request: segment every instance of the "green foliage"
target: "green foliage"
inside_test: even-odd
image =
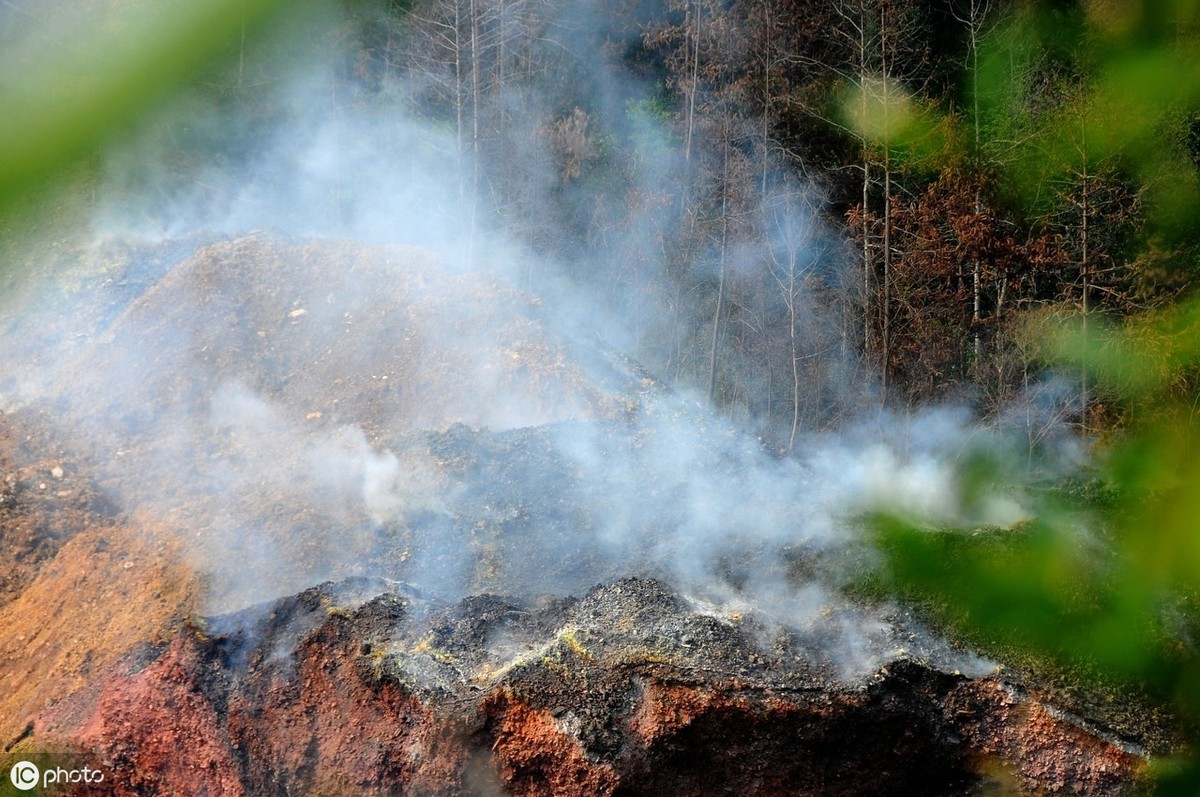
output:
[[[957,636],[981,648],[1022,660],[1042,660],[1098,684],[1122,684],[1167,706],[1190,727],[1200,727],[1200,458],[1200,384],[1200,298],[1115,321],[1080,314],[1046,314],[1026,331],[1031,357],[1079,373],[1101,401],[1121,406],[1127,426],[1098,456],[1098,476],[1030,494],[1032,520],[1013,530],[946,529],[883,512],[871,525],[885,564],[862,585],[875,594],[897,594],[918,605]],[[1191,253],[1200,237],[1200,179],[1186,128],[1200,104],[1200,3],[1176,2],[1093,3],[1067,7],[1028,4],[994,27],[982,47],[977,83],[984,154],[1030,215],[1049,213],[1055,186],[1106,171],[1121,174],[1137,189],[1145,250],[1173,247]],[[1200,788],[1200,739],[1187,757],[1156,766],[1162,793],[1193,794]],[[966,498],[1024,478],[999,461],[966,469],[961,482]],[[905,153],[918,161],[928,155],[910,146]]]
[[[1034,508],[1035,520],[1012,532],[932,528],[887,514],[875,518],[875,535],[888,564],[873,588],[898,594],[923,605],[957,635],[983,647],[1047,657],[1076,672],[1091,673],[1096,679],[1132,685],[1170,706],[1189,723],[1200,723],[1200,652],[1193,643],[1200,624],[1200,495],[1200,419],[1195,412],[1195,389],[1174,389],[1171,375],[1194,369],[1200,355],[1200,300],[1127,329],[1087,337],[1066,327],[1057,339],[1061,359],[1075,364],[1135,408],[1133,426],[1102,456],[1101,478],[1040,495]],[[964,474],[963,491],[981,491],[1000,481],[1018,479],[996,463],[994,469]],[[1193,777],[1198,771],[1189,764],[1171,777]]]
[[[665,90],[637,99],[631,99],[626,102],[626,112],[633,134],[632,148],[639,158],[651,162],[657,159],[669,158],[679,143],[670,133],[674,112]]]
[[[75,8],[69,26],[56,25],[53,18],[34,23],[22,33],[28,41],[41,41],[41,47],[7,46],[0,60],[0,71],[20,78],[0,84],[0,106],[6,110],[0,118],[0,213],[10,209],[31,192],[39,191],[57,175],[96,152],[109,140],[125,131],[166,96],[238,50],[245,40],[245,32],[257,28],[279,4],[279,0],[204,0],[200,2],[126,3],[97,8]],[[46,48],[44,38],[66,37],[72,45]]]
[[[1149,2],[1068,4],[1030,3],[993,25],[979,43],[978,69],[963,74],[966,113],[938,114],[924,108],[891,80],[886,91],[876,90],[870,82],[849,91],[844,119],[861,134],[888,147],[907,162],[927,165],[961,157],[948,143],[973,148],[974,135],[944,133],[945,123],[980,129],[982,151],[973,154],[978,161],[999,164],[1030,215],[1042,214],[1052,197],[1046,187],[1070,173],[1097,172],[1103,163],[1116,163],[1141,185],[1154,233],[1171,240],[1195,234],[1200,212],[1200,180],[1187,142],[1190,114],[1200,107],[1200,49],[1195,38],[1200,24],[1200,7],[1191,2]]]
[[[857,131],[901,164],[917,172],[933,173],[940,166],[958,160],[964,147],[962,120],[953,114],[943,115],[926,99],[907,91],[895,80],[866,79],[861,82],[848,85],[842,94],[838,116],[846,127]]]

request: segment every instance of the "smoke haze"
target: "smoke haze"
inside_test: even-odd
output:
[[[768,233],[759,246],[730,247],[719,264],[733,273],[770,273],[795,314],[800,357],[820,365],[804,372],[805,412],[796,437],[757,425],[750,410],[727,414],[713,406],[682,341],[708,333],[712,299],[672,288],[660,241],[682,198],[671,192],[689,168],[649,86],[605,55],[622,45],[601,4],[574,3],[543,20],[560,44],[544,73],[495,91],[479,114],[494,133],[483,146],[463,140],[446,114],[446,73],[426,43],[428,19],[385,34],[413,40],[404,67],[356,62],[365,33],[320,4],[257,43],[223,88],[179,97],[109,153],[80,266],[47,292],[53,307],[26,297],[25,315],[10,322],[5,346],[22,370],[5,386],[5,405],[49,403],[63,409],[103,463],[105,486],[127,511],[151,511],[176,522],[210,587],[209,610],[227,612],[331,579],[365,574],[405,580],[444,600],[478,592],[577,594],[601,580],[637,572],[668,578],[697,600],[756,609],[827,647],[846,672],[867,672],[894,651],[890,609],[856,609],[835,593],[839,556],[856,548],[856,518],[878,505],[942,523],[1010,525],[1023,518],[1023,496],[1015,489],[963,506],[957,478],[963,463],[980,450],[1021,452],[1006,438],[950,407],[896,416],[877,407],[873,383],[847,341],[855,263],[822,217],[820,188],[778,177],[764,200],[737,198]],[[636,182],[622,189],[577,175],[605,149],[621,148]],[[716,279],[714,253],[706,250],[686,267]],[[30,339],[39,326],[75,332]],[[582,237],[563,232],[602,223]],[[516,3],[512,26],[526,24]]]

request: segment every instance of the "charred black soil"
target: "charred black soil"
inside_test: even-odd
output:
[[[533,602],[481,595],[444,606],[401,584],[361,579],[324,585],[238,615],[208,619],[202,629],[188,628],[152,662],[115,668],[98,689],[84,693],[49,715],[37,729],[46,738],[74,739],[114,770],[113,793],[137,794],[152,780],[161,794],[184,786],[172,761],[158,758],[155,733],[183,734],[205,755],[207,781],[257,795],[344,788],[358,793],[477,794],[483,781],[496,793],[569,795],[986,794],[1005,784],[1029,793],[1119,794],[1131,787],[1142,759],[995,677],[972,679],[901,658],[856,683],[811,670],[802,657],[773,657],[756,644],[752,618],[713,616],[657,580],[624,579],[595,588],[582,598]]]

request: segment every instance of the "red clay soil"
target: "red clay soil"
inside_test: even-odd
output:
[[[20,596],[0,609],[0,692],[0,741],[8,747],[44,710],[90,684],[133,649],[173,638],[193,604],[200,587],[196,575],[171,555],[178,544],[160,528],[112,523],[85,527],[66,543]]]
[[[523,703],[506,690],[499,690],[487,698],[480,707],[489,724],[488,738],[492,738],[493,767],[505,793],[545,797],[564,795],[588,794],[606,797],[615,793],[621,784],[620,774],[611,763],[591,761],[575,740],[561,730],[549,711],[534,709]]]
[[[76,704],[66,703],[66,711],[52,711],[35,733],[53,737],[56,724],[83,719],[67,744],[49,746],[88,752],[103,761],[109,782],[103,790],[107,793],[127,794],[160,793],[223,795],[245,794],[230,747],[224,740],[215,709],[197,689],[193,677],[199,666],[195,648],[176,641],[152,664],[141,672],[117,669],[84,696],[86,705],[94,702],[94,712],[79,718],[69,716]]]
[[[365,692],[355,674],[355,657],[328,634],[317,634],[303,643],[306,656],[284,674],[254,684],[252,689],[214,702],[203,681],[213,662],[204,660],[210,647],[194,631],[180,637],[155,661],[139,671],[119,670],[94,689],[48,714],[37,730],[43,746],[77,751],[109,773],[105,793],[120,795],[157,794],[394,794],[451,795],[465,766],[466,750],[454,727],[437,722],[428,707],[393,686]]]
[[[982,741],[979,752],[982,761],[988,763],[998,777],[1010,783],[1036,784],[1047,793],[1103,793],[1121,782],[1130,770],[1130,755],[1077,723],[1063,722],[1063,713],[1044,703],[1020,699],[1003,683],[989,680],[971,684],[958,691],[947,703],[946,710],[967,717],[965,732]],[[991,708],[985,712],[969,709],[971,705],[986,705]]]
[[[394,791],[402,783],[407,794],[447,794],[465,754],[453,727],[443,726],[435,719],[432,707],[391,683],[369,692],[360,688],[358,651],[345,633],[346,619],[335,615],[302,642],[294,660],[229,698],[226,715],[229,740],[240,756],[249,791],[254,794],[319,792],[332,794]]]

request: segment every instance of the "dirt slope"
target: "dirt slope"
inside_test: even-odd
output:
[[[200,247],[130,305],[79,359],[63,394],[75,396],[74,409],[82,416],[102,415],[106,426],[127,434],[148,434],[160,420],[209,415],[209,401],[222,385],[234,383],[282,408],[291,421],[317,421],[309,426],[352,424],[363,429],[370,441],[402,430],[443,428],[455,422],[496,429],[616,413],[621,399],[595,385],[539,322],[540,302],[491,277],[477,273],[455,274],[422,249],[368,247],[348,242],[287,241],[263,234]]]
[[[381,543],[396,556],[404,556],[403,522],[409,514],[439,507],[427,499],[442,487],[441,468],[421,441],[403,436],[455,426],[500,430],[559,422],[622,418],[635,409],[642,378],[550,332],[538,301],[490,275],[455,273],[424,251],[331,241],[291,241],[264,234],[199,247],[123,308],[86,346],[75,343],[45,381],[75,445],[89,451],[101,491],[122,508],[154,513],[164,522],[185,530],[192,559],[201,570],[217,572],[211,596],[222,609],[293,592],[319,581],[364,573],[363,564],[378,557],[383,525],[395,532]],[[245,565],[229,575],[225,563]]]
[[[42,303],[23,296],[26,312],[5,317],[3,347],[11,370],[0,375],[8,404],[24,401],[27,408],[0,415],[0,620],[0,745],[22,734],[31,716],[83,685],[132,648],[169,638],[202,598],[211,605],[224,563],[238,563],[236,585],[264,586],[268,594],[300,588],[379,554],[382,513],[395,522],[398,510],[373,505],[362,484],[376,465],[397,469],[409,463],[383,456],[372,440],[459,423],[497,427],[619,414],[627,409],[620,387],[598,385],[542,330],[537,301],[487,276],[452,273],[425,252],[335,242],[289,241],[266,234],[198,246],[157,246],[145,253],[110,253],[46,293]],[[418,462],[403,471],[406,496],[435,488],[438,476],[425,471],[426,452],[418,445]],[[406,555],[402,538],[388,548],[401,561]],[[226,584],[232,605],[249,599]]]

